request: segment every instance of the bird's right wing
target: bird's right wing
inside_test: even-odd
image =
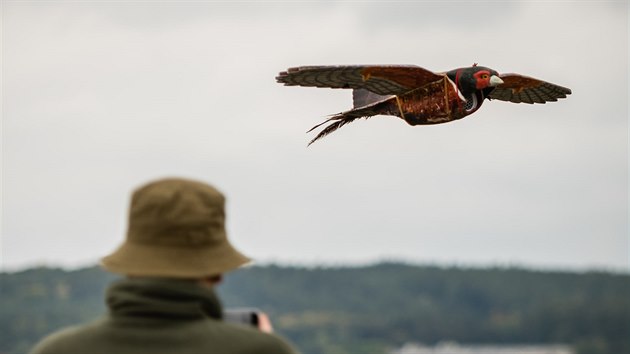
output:
[[[280,72],[276,79],[278,83],[282,83],[287,86],[297,86],[358,89],[365,89],[379,95],[396,95],[404,93],[427,84],[444,78],[444,74],[438,74],[417,66],[407,65],[355,65],[353,66],[306,66],[290,68],[286,71]]]
[[[503,83],[494,88],[488,96],[488,98],[501,100],[516,103],[526,103],[530,104],[537,103],[543,103],[551,101],[556,101],[561,98],[566,98],[566,96],[571,94],[571,90],[567,88],[527,76],[512,73],[510,74],[503,74],[499,77],[503,80]]]

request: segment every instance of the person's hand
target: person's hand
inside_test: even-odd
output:
[[[267,333],[271,333],[273,332],[273,328],[271,322],[266,314],[262,312],[258,312],[258,329],[263,332]]]

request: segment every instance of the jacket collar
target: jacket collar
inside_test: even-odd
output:
[[[106,300],[111,315],[115,318],[125,317],[130,318],[181,319],[198,319],[210,317],[217,319],[222,319],[222,308],[219,300],[213,291],[190,280],[185,280],[165,278],[126,278],[113,283],[107,291]]]

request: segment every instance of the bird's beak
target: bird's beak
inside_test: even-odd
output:
[[[490,87],[494,87],[504,83],[504,82],[502,79],[495,75],[490,76],[489,85]]]

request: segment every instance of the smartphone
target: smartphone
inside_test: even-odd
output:
[[[232,308],[228,309],[225,309],[223,313],[223,318],[225,322],[252,326],[264,332],[271,333],[273,330],[269,317],[263,312],[255,308]]]

